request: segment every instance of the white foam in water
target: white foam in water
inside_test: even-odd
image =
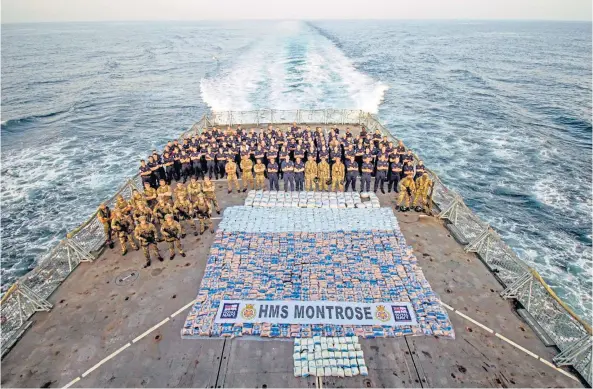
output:
[[[371,112],[377,112],[387,86],[358,71],[350,59],[328,39],[306,24],[299,22],[282,22],[270,28],[269,35],[265,36],[247,52],[237,58],[232,65],[214,76],[202,79],[200,86],[202,98],[213,110],[223,111],[232,110],[246,110],[272,107],[278,109],[320,108],[349,108],[360,109]]]

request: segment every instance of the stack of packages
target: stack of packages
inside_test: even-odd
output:
[[[230,337],[241,336],[305,338],[315,336],[335,337],[360,336],[368,338],[413,335],[429,335],[454,337],[454,332],[446,312],[424,276],[411,247],[407,245],[391,209],[274,208],[232,207],[226,210],[212,245],[205,272],[196,301],[182,329],[182,337]],[[388,302],[411,303],[419,325],[339,325],[248,323],[213,323],[222,300],[253,300],[334,301],[367,303]]]
[[[288,192],[266,191],[252,191],[249,192],[245,202],[245,206],[256,207],[283,207],[306,208],[331,208],[335,209],[352,208],[380,208],[379,198],[373,192],[365,194],[364,198],[357,192]]]
[[[364,376],[368,375],[368,371],[361,346],[358,337],[354,336],[340,337],[325,337],[315,336],[312,338],[299,338],[295,339],[294,352],[293,356],[294,362],[294,375],[297,377],[306,377],[310,375],[320,376],[351,377],[359,374]]]

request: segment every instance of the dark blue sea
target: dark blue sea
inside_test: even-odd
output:
[[[580,313],[590,316],[592,283],[592,142],[591,97],[592,58],[591,23],[570,22],[434,22],[422,21],[234,22],[92,23],[2,25],[1,38],[1,163],[1,269],[3,289],[34,266],[36,260],[94,211],[127,178],[137,171],[138,160],[193,124],[209,108],[219,110],[269,108],[355,108],[374,112],[390,130],[417,151],[446,184],[460,192],[470,207],[497,230],[520,257],[539,270],[555,291]]]

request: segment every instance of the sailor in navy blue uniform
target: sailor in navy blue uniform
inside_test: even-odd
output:
[[[277,162],[276,164],[275,158],[274,156],[270,156],[270,160],[267,167],[269,183],[269,190],[272,191],[272,190],[279,191],[279,183],[278,178],[279,166]]]
[[[368,192],[370,191],[370,187],[371,177],[374,167],[372,163],[371,162],[370,158],[366,158],[363,163],[362,166],[362,174],[361,189],[361,193],[364,191]]]
[[[290,191],[294,191],[295,182],[294,181],[294,162],[292,162],[288,156],[282,164],[282,168],[284,185],[284,191],[288,191],[290,185]]]
[[[219,147],[217,153],[215,154],[216,162],[215,176],[218,180],[219,174],[222,179],[225,175],[226,155],[226,151],[224,147]]]
[[[143,184],[147,183],[152,186],[153,184],[153,176],[152,172],[151,167],[147,165],[145,160],[143,158],[141,161],[140,169],[139,167],[141,179]],[[152,157],[149,157],[149,161],[152,161]]]
[[[405,177],[409,177],[413,178],[414,176],[414,167],[412,162],[408,161],[407,160],[404,164],[403,169],[403,176]]]
[[[358,165],[354,159],[354,155],[348,157],[348,159],[345,164],[346,173],[346,177],[345,192],[347,192],[350,184],[352,185],[352,192],[356,191],[356,181],[358,176],[359,170]]]
[[[190,154],[189,153],[192,164],[193,170],[193,174],[197,179],[204,178],[204,173],[202,169],[201,162],[202,154],[198,151],[197,147],[192,147]]]
[[[264,165],[266,164],[265,157],[265,148],[261,145],[263,144],[258,144],[256,149],[253,152],[255,160],[260,159]]]
[[[426,172],[426,170],[422,160],[419,160],[417,165],[416,166],[416,173],[414,179],[418,178]]]
[[[397,194],[399,191],[398,185],[401,178],[403,166],[399,159],[395,153],[396,156],[390,166],[390,172],[388,188],[388,192],[392,192],[392,187]]]
[[[297,143],[297,144],[294,151],[294,159],[301,158],[299,159],[304,160],[305,155],[305,151],[302,147],[302,146],[299,139],[299,143]]]
[[[179,182],[181,175],[181,151],[178,145],[177,139],[175,142],[176,144],[173,148],[170,153],[173,157],[174,162],[173,167],[173,171],[174,179]]]
[[[170,155],[167,151],[163,155],[163,166],[165,170],[165,180],[168,186],[169,185],[170,185],[174,175],[174,166],[173,166],[175,162],[174,156]]]
[[[210,146],[209,145],[205,154],[205,157],[207,169],[209,179],[212,179],[214,173],[215,176],[216,172],[215,158],[215,154],[214,152]]]
[[[296,161],[294,164],[294,172],[296,188],[296,191],[303,191],[304,189],[304,177],[305,165],[300,156],[296,156]]]
[[[405,165],[406,162],[408,162],[411,164],[413,164],[414,160],[414,157],[412,153],[412,150],[408,149],[406,154],[404,156],[402,161]]]
[[[374,187],[374,193],[380,185],[381,192],[385,194],[384,187],[384,182],[387,177],[387,171],[389,167],[389,163],[387,160],[385,155],[381,155],[378,160],[376,170],[377,170],[375,178]]]
[[[182,150],[180,156],[181,168],[181,172],[183,179],[183,183],[185,184],[186,183],[188,178],[192,175],[191,166],[191,159],[190,155],[185,151],[187,150]]]

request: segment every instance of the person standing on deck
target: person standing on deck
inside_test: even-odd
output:
[[[316,191],[317,189],[315,184],[315,180],[318,174],[318,167],[316,161],[316,157],[313,153],[309,153],[307,158],[309,158],[305,164],[305,191]]]
[[[284,189],[286,193],[289,189],[289,185],[290,187],[290,191],[294,191],[295,187],[294,176],[294,162],[290,161],[290,157],[286,157],[286,159],[282,164],[282,168],[284,179]]]
[[[181,167],[181,173],[183,180],[184,185],[186,183],[188,178],[192,175],[191,163],[191,159],[190,155],[185,149],[181,151],[180,159]]]
[[[390,174],[388,187],[388,191],[390,194],[393,188],[396,193],[399,191],[399,182],[401,178],[402,172],[403,167],[398,157],[396,156],[393,163],[391,163],[390,170]]]
[[[262,163],[261,159],[256,159],[257,162],[254,167],[255,177],[255,189],[258,190],[265,190],[265,174],[266,168],[264,164]]]
[[[217,214],[220,214],[220,209],[216,196],[214,183],[208,178],[205,178],[203,185],[203,190],[205,199],[209,206],[213,207],[216,210]]]
[[[327,157],[320,157],[320,161],[317,167],[318,175],[318,182],[320,191],[326,191],[329,189],[330,173],[330,166],[327,161]]]
[[[346,178],[345,191],[347,192],[350,185],[352,186],[352,192],[356,191],[356,181],[358,177],[358,173],[359,169],[357,164],[355,161],[355,154],[349,155],[345,165],[346,173]]]
[[[304,179],[305,165],[302,160],[300,154],[295,157],[296,161],[294,165],[294,173],[295,177],[296,191],[303,191],[304,189]],[[295,150],[296,154],[297,150]]]
[[[142,247],[144,255],[146,259],[146,263],[143,267],[145,268],[151,266],[151,261],[150,250],[152,249],[156,255],[159,261],[164,261],[158,249],[157,242],[157,231],[155,227],[152,223],[148,223],[145,216],[141,216],[139,219],[140,224],[137,225],[134,231],[134,235],[139,242]]]
[[[191,150],[190,154],[189,154],[193,169],[192,176],[198,179],[202,178],[203,180],[204,176],[204,173],[202,169],[201,162],[202,155],[195,146]]]
[[[232,191],[232,187],[234,183],[235,187],[236,185],[237,193],[240,193],[240,188],[237,176],[237,166],[233,159],[229,159],[226,164],[225,169],[227,175],[228,191],[229,195]]]
[[[111,223],[112,214],[110,208],[105,204],[107,203],[102,203],[97,211],[97,217],[99,221],[103,226],[106,237],[106,244],[111,248],[113,248],[112,234]],[[150,187],[148,183],[144,184]]]
[[[210,206],[203,196],[198,196],[198,200],[194,204],[195,217],[196,217],[200,225],[199,230],[200,235],[204,233],[206,227],[208,227],[211,233],[215,232],[214,231],[211,218],[212,211]]]
[[[377,163],[377,170],[375,178],[374,187],[374,191],[376,194],[378,186],[380,186],[381,192],[385,194],[384,187],[384,182],[387,177],[387,172],[389,165],[386,154],[381,154]]]
[[[145,160],[143,158],[140,162],[141,164],[139,169],[141,178],[143,184],[148,182],[151,186],[153,183],[153,174],[151,168],[147,165]]]
[[[255,189],[254,185],[253,170],[253,163],[249,157],[249,153],[246,153],[241,160],[240,165],[242,172],[243,192],[246,192],[250,186]]]
[[[165,215],[165,221],[161,225],[161,233],[168,245],[169,251],[169,260],[173,260],[175,256],[175,246],[182,257],[185,257],[186,255],[183,250],[181,242],[182,229],[180,224],[174,220],[173,215],[169,214]]]
[[[275,161],[275,157],[271,156],[270,161],[267,168],[268,172],[269,186],[269,190],[272,191],[272,190],[279,191],[279,185],[278,176],[279,166]]]
[[[117,209],[113,211],[113,215],[111,223],[111,228],[117,235],[119,239],[122,252],[122,256],[127,254],[127,242],[129,242],[132,249],[137,250],[139,249],[134,240],[132,234],[132,223],[129,218],[123,215],[120,210]]]
[[[363,191],[370,192],[370,186],[371,178],[374,167],[372,163],[370,158],[365,158],[361,168],[362,172],[361,189],[361,194]]]
[[[216,179],[223,178],[224,178],[225,174],[226,155],[226,151],[224,147],[220,146],[218,149],[217,153],[215,155],[216,160],[216,164],[215,175]]]
[[[208,146],[206,153],[205,152],[206,167],[208,174],[209,179],[212,179],[213,175],[213,173],[217,179],[217,176],[215,173],[216,169],[215,158],[215,154],[213,151],[211,146]]]
[[[412,207],[413,206],[417,212],[423,211],[428,204],[429,199],[428,198],[429,192],[432,185],[432,181],[427,173],[422,173],[416,178],[415,182],[416,188],[415,192],[415,196]]]
[[[400,181],[399,196],[397,201],[397,205],[402,212],[409,210],[410,204],[411,199],[416,190],[416,187],[412,177],[410,176],[406,176]]]
[[[419,160],[417,165],[416,166],[416,172],[414,178],[415,180],[421,176],[426,173],[426,170],[422,160]]]
[[[334,191],[339,190],[340,192],[344,190],[343,184],[345,173],[345,167],[340,158],[341,157],[335,156],[333,165],[331,169],[332,183],[331,190]]]
[[[182,237],[185,237],[185,233],[183,227],[182,221],[191,219],[191,215],[193,214],[193,207],[192,205],[185,196],[178,197],[173,205],[174,216],[175,216],[182,227]],[[197,235],[196,233],[193,235]],[[195,229],[195,224],[194,227]]]
[[[202,193],[202,186],[200,182],[195,178],[197,177],[192,177],[189,184],[187,186],[187,193],[189,198],[192,202],[196,200],[198,195],[198,194]]]

